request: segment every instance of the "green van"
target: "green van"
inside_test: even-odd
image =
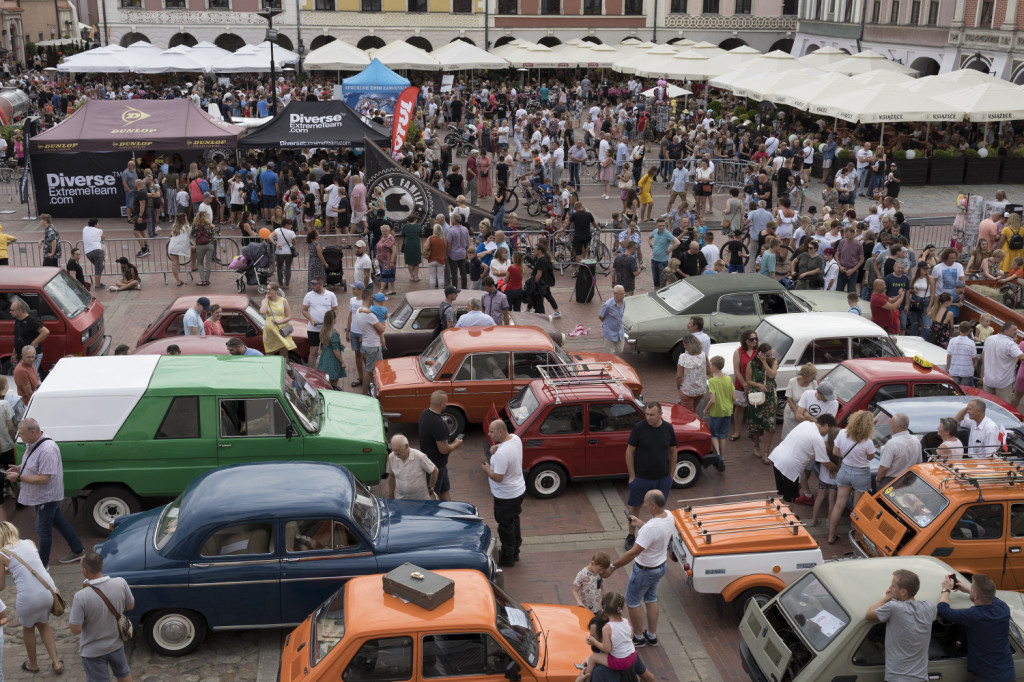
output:
[[[335,391],[316,391],[281,357],[195,355],[183,356],[136,355],[61,359],[34,394],[26,412],[61,447],[66,495],[73,497],[84,496],[88,524],[104,535],[115,517],[142,510],[141,497],[172,497],[182,492],[191,481],[206,470],[228,465],[285,459],[332,462],[348,467],[356,477],[369,484],[378,483],[385,471],[386,446],[385,425],[377,399]],[[25,448],[19,443],[19,460]]]

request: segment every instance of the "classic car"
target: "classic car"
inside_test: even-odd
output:
[[[214,336],[169,336],[143,344],[130,351],[127,355],[168,355],[167,347],[175,344],[183,355],[209,354],[214,355],[230,355],[225,342],[230,337]],[[295,362],[289,362],[291,368],[301,375],[311,387],[317,390],[334,390],[327,375],[314,368]]]
[[[830,383],[840,404],[837,421],[841,426],[845,425],[850,415],[859,410],[873,410],[880,401],[908,398],[967,395],[980,397],[1020,416],[1013,407],[998,397],[973,387],[964,388],[955,382],[946,371],[938,366],[930,366],[919,358],[886,358],[865,358],[845,360],[819,379]]]
[[[705,324],[704,330],[715,343],[738,341],[742,330],[756,327],[765,316],[789,313],[826,312],[846,312],[849,308],[845,293],[807,290],[788,291],[779,282],[755,273],[746,274],[734,273],[724,277],[695,277],[684,279],[650,293],[627,297],[623,322],[626,332],[626,346],[637,352],[670,352],[674,363],[681,351],[681,340],[687,333],[687,322],[691,316],[703,316]]]
[[[42,343],[42,371],[47,371],[61,358],[68,356],[94,356],[107,354],[112,338],[104,333],[104,306],[63,269],[55,267],[2,267],[0,271],[0,373],[11,374],[12,360],[16,352],[14,345],[14,319],[10,312],[11,303],[18,298],[25,303],[29,313],[40,320],[49,333]]]
[[[432,341],[439,322],[439,307],[445,297],[443,290],[407,291],[404,299],[388,317],[384,334],[384,358],[415,356],[424,350]],[[555,328],[549,315],[511,311],[510,316],[512,325],[537,327],[546,332],[556,344],[563,345],[566,335]],[[458,317],[467,312],[470,298],[480,298],[483,292],[463,289],[453,303]]]
[[[1004,402],[973,395],[936,395],[928,397],[905,398],[879,401],[871,408],[875,416],[875,431],[874,440],[878,450],[891,436],[890,420],[894,414],[903,413],[909,417],[909,431],[921,439],[927,457],[942,442],[937,433],[938,422],[941,417],[954,417],[972,398],[979,397],[986,401],[986,415],[1005,431],[1007,451],[1013,456],[1024,456],[1024,427],[1020,418],[1010,411]],[[968,430],[962,427],[959,436],[966,445]]]
[[[850,541],[856,552],[863,557],[939,556],[956,570],[966,575],[985,573],[1002,589],[1024,590],[1024,553],[1011,551],[1020,545],[1021,530],[1024,526],[1024,490],[1019,483],[1021,468],[1020,463],[998,458],[944,458],[916,465],[874,495],[863,494],[851,514]]]
[[[376,399],[344,392],[315,390],[279,355],[260,357],[200,355],[165,356],[137,355],[61,359],[33,396],[26,415],[46,425],[46,433],[62,447],[64,491],[69,498],[85,497],[85,517],[93,532],[105,534],[115,517],[142,510],[142,497],[172,497],[182,492],[195,477],[218,466],[282,459],[319,460],[347,465],[363,482],[377,483],[385,471],[385,428]]]
[[[641,382],[634,369],[615,354],[599,353],[567,353],[539,328],[496,326],[492,327],[445,330],[417,357],[395,358],[378,362],[374,368],[372,394],[379,399],[385,417],[394,422],[417,422],[433,391],[443,390],[448,393],[448,405],[443,415],[451,435],[463,434],[467,423],[480,423],[494,404],[504,404],[529,382],[540,377],[539,366],[550,365],[607,367],[611,373],[622,379],[635,396],[640,394]]]
[[[568,481],[620,477],[628,474],[623,456],[630,433],[635,424],[645,419],[644,408],[628,388],[617,382],[598,383],[585,379],[579,381],[571,378],[562,381],[535,380],[523,387],[512,400],[499,409],[493,405],[485,423],[500,418],[525,444],[522,466],[526,477],[527,490],[535,497],[543,499],[556,497],[562,493]],[[672,473],[674,488],[689,488],[697,482],[703,468],[718,461],[717,454],[712,452],[709,429],[693,412],[680,405],[662,403],[663,419],[674,427],[678,443],[677,465]]]
[[[198,477],[169,505],[116,519],[111,536],[96,547],[104,559],[104,574],[123,577],[132,588],[136,605],[127,615],[142,628],[149,645],[161,655],[183,656],[199,646],[208,630],[295,626],[350,577],[388,571],[408,561],[429,568],[465,568],[479,570],[482,580],[497,575],[491,555],[495,539],[473,505],[460,502],[388,500],[377,497],[342,466],[310,462],[267,462],[216,469]]]
[[[211,305],[220,305],[223,311],[221,322],[226,337],[239,337],[247,346],[263,352],[263,341],[264,317],[259,312],[259,304],[252,301],[245,294],[202,294],[211,300]],[[163,337],[184,335],[183,317],[186,310],[195,305],[197,296],[179,296],[148,326],[137,342],[138,346]],[[293,328],[292,337],[298,347],[289,353],[290,360],[299,363],[308,362],[309,346],[307,332],[307,320],[296,315],[297,311],[292,307],[293,316],[290,322]]]
[[[739,624],[742,665],[752,682],[816,682],[824,680],[855,680],[859,682],[883,682],[885,678],[885,623],[866,619],[867,610],[884,596],[896,569],[910,570],[919,576],[921,587],[916,598],[937,601],[941,584],[945,577],[956,572],[951,565],[933,557],[899,557],[858,561],[831,561],[814,567],[766,604],[749,603]],[[928,646],[928,679],[946,682],[966,682],[973,678],[967,669],[967,638],[962,625],[936,619],[931,628],[931,640]],[[1024,678],[1024,638],[1021,633],[1024,622],[1024,599],[1019,593],[1001,591],[996,595],[1011,607],[1009,641],[1013,654],[1017,680]],[[950,605],[955,609],[967,609],[973,605],[967,594],[959,591],[950,594]],[[961,574],[956,578],[965,584],[970,582]]]
[[[384,591],[381,574],[352,579],[286,637],[279,672],[280,682],[313,682],[317,681],[376,682],[399,680],[414,682],[453,677],[468,682],[494,682],[498,680],[541,682],[573,682],[579,672],[574,665],[587,659],[591,648],[586,644],[587,624],[593,615],[582,607],[547,604],[521,604],[479,573],[467,570],[439,570],[436,576],[453,580],[454,593],[430,610]],[[414,570],[422,575],[431,572]]]
[[[759,343],[769,343],[779,361],[779,368],[775,379],[780,415],[785,403],[785,391],[790,379],[797,374],[801,366],[808,363],[815,365],[821,377],[836,365],[849,359],[889,357],[911,357],[920,356],[934,365],[945,365],[947,350],[915,336],[891,336],[875,323],[851,313],[806,313],[801,315],[775,315],[765,318],[755,329]],[[725,361],[724,373],[731,376],[733,372],[732,358],[740,342],[711,344],[709,357],[722,356]]]

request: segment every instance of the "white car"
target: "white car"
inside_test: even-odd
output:
[[[780,365],[775,379],[780,407],[784,406],[786,388],[791,378],[796,376],[801,366],[809,362],[817,366],[819,379],[838,364],[848,359],[890,357],[921,357],[938,366],[946,366],[946,349],[915,336],[891,336],[874,322],[851,313],[812,313],[793,315],[776,315],[765,317],[756,329],[758,343],[770,343],[776,357],[780,358]],[[733,372],[732,357],[740,344],[736,342],[711,344],[709,357],[722,356],[725,361],[724,373],[731,376]]]

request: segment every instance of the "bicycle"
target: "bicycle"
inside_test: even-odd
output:
[[[577,264],[573,241],[566,230],[557,230],[552,238],[553,250],[553,259],[561,274],[568,268]],[[613,258],[612,252],[607,245],[600,240],[600,232],[592,231],[589,243],[583,254],[582,260],[589,260],[595,262],[598,270],[603,274],[607,274],[611,269]]]

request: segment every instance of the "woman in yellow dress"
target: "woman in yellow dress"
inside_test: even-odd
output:
[[[1019,248],[1012,248],[1024,242],[1024,229],[1022,225],[1020,216],[1015,213],[1011,213],[1008,218],[1006,225],[1001,232],[996,248],[1001,248],[1005,255],[1001,266],[1002,272],[1007,273],[1011,271],[1014,258],[1019,256],[1024,258],[1024,245]]]
[[[286,335],[282,333],[282,328],[288,326],[290,331],[291,312],[287,299],[281,296],[276,282],[272,281],[268,283],[267,293],[260,305],[260,313],[265,316],[265,323],[263,337],[265,354],[276,353],[288,358],[288,351],[296,349],[296,344],[292,338],[290,333]]]
[[[653,198],[651,193],[651,189],[654,178],[658,171],[658,166],[651,166],[648,170],[646,174],[641,177],[638,183],[638,187],[640,191],[639,199],[640,203],[640,221],[650,221],[653,208]]]

